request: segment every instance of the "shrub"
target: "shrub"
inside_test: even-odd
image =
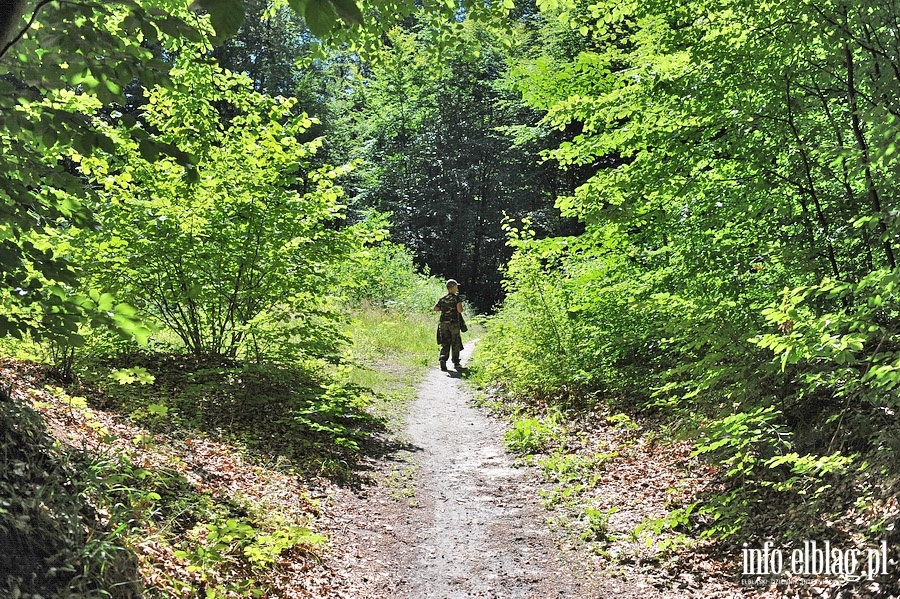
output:
[[[404,312],[425,312],[430,310],[436,299],[446,292],[442,282],[435,277],[419,273],[413,261],[412,253],[404,246],[387,241],[382,241],[367,248],[339,266],[337,279],[341,282],[341,291],[355,306],[365,302],[378,307],[392,309]]]

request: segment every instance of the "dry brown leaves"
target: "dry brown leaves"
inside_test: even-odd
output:
[[[212,503],[249,505],[261,513],[276,513],[283,524],[315,528],[316,517],[321,508],[311,496],[309,484],[288,470],[275,469],[253,460],[238,446],[207,438],[180,438],[151,433],[130,423],[121,415],[86,406],[81,399],[72,397],[45,379],[39,366],[6,360],[0,369],[0,379],[12,383],[12,399],[34,406],[41,414],[50,433],[75,450],[107,454],[127,454],[131,464],[149,471],[174,470],[184,477],[192,493],[209,498]],[[189,570],[187,561],[176,556],[171,531],[160,528],[159,521],[167,522],[166,515],[158,519],[138,523],[144,530],[134,530],[125,537],[136,556],[146,595],[156,597],[192,597],[208,586],[246,583],[253,579],[252,587],[266,590],[261,596],[274,598],[343,597],[341,580],[322,558],[327,556],[328,547],[290,548],[267,570],[251,572],[242,564],[235,563],[232,572],[233,580],[201,580],[201,573]]]

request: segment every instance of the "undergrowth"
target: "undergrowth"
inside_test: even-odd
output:
[[[98,510],[99,506],[88,499],[93,489],[89,477],[82,477],[87,454],[64,445],[49,435],[39,414],[27,403],[12,397],[10,386],[0,389],[0,545],[0,595],[7,597],[63,597],[80,598],[109,596],[127,598],[140,596],[135,555],[123,544],[121,527],[104,519]],[[3,385],[12,385],[8,379]]]
[[[358,457],[392,450],[387,424],[400,422],[418,379],[436,356],[432,315],[397,313],[369,306],[352,311],[346,333],[352,341],[339,365],[315,359],[286,364],[135,350],[103,358],[86,352],[76,363],[77,381],[65,384],[47,366],[8,361],[9,378],[29,391],[16,401],[2,400],[5,432],[0,532],[7,548],[4,587],[9,596],[140,597],[175,598],[186,594],[214,598],[278,596],[293,584],[283,565],[290,560],[315,563],[328,541],[315,528],[316,501],[307,494],[306,485],[356,484]],[[398,482],[398,492],[414,503],[410,484]],[[41,415],[65,443],[44,432]]]
[[[200,358],[184,355],[135,354],[110,364],[93,364],[85,372],[80,386],[73,391],[90,398],[91,405],[126,415],[129,420],[153,433],[175,434],[179,436],[204,436],[240,444],[258,455],[284,459],[308,474],[341,479],[352,475],[351,464],[361,442],[382,425],[365,410],[370,397],[367,390],[348,381],[344,370],[336,369],[331,375],[300,365],[242,362],[224,358]],[[139,376],[147,377],[142,385]]]
[[[480,345],[473,374],[492,395],[491,401],[514,418],[507,438],[512,449],[551,453],[574,442],[569,434],[547,445],[548,414],[565,414],[561,428],[587,414],[623,415],[650,428],[642,432],[669,447],[688,440],[694,461],[707,467],[706,483],[692,501],[672,506],[641,529],[715,540],[730,548],[761,539],[832,538],[859,546],[900,539],[900,509],[893,505],[900,474],[892,457],[898,447],[898,343],[896,337],[898,271],[877,271],[851,284],[826,279],[815,284],[788,288],[755,275],[728,275],[734,289],[679,272],[679,262],[661,262],[655,270],[612,250],[611,240],[621,232],[614,227],[598,228],[590,239],[537,239],[525,222],[521,230],[508,223],[509,244],[515,252],[505,272],[508,295]],[[565,486],[554,496],[569,501],[576,487]]]
[[[625,406],[620,400],[586,396],[577,401],[565,392],[558,398],[525,393],[521,387],[510,387],[486,375],[485,362],[494,359],[496,349],[489,343],[479,347],[469,378],[482,389],[481,403],[510,420],[504,439],[509,450],[537,467],[546,485],[540,492],[540,501],[551,513],[550,524],[565,533],[568,542],[602,559],[610,569],[629,564],[652,562],[677,571],[683,567],[685,551],[700,563],[717,563],[718,576],[729,577],[739,573],[740,560],[721,556],[740,556],[743,542],[753,546],[774,538],[780,546],[794,548],[809,539],[827,539],[833,546],[869,548],[886,541],[888,547],[895,547],[900,526],[900,506],[896,499],[900,483],[889,453],[832,451],[820,455],[803,450],[805,441],[785,423],[783,413],[773,405],[712,418],[699,414],[671,418],[670,411],[648,408],[617,411]],[[828,580],[830,587],[846,585],[863,594],[889,594],[897,590],[892,578],[881,576],[876,582]],[[628,473],[641,464],[642,477]]]
[[[285,560],[314,561],[326,539],[313,528],[316,506],[297,476],[298,466],[282,455],[277,461],[245,445],[237,445],[221,434],[219,441],[197,429],[180,428],[175,410],[170,421],[158,420],[170,416],[163,410],[115,414],[89,405],[88,399],[48,382],[39,366],[12,363],[8,371],[18,380],[17,398],[0,400],[6,435],[3,445],[3,502],[0,506],[0,529],[4,536],[4,588],[10,597],[144,597],[173,599],[187,595],[219,599],[277,595],[290,585],[291,572],[284,569]],[[44,432],[44,421],[66,440],[65,444]],[[128,384],[128,400],[134,402],[140,394]],[[149,418],[153,432],[141,426]]]

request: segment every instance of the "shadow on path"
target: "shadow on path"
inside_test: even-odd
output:
[[[336,567],[352,580],[353,597],[430,598],[483,597],[524,598],[587,597],[560,557],[539,503],[532,472],[516,465],[501,443],[502,426],[470,405],[472,398],[462,379],[463,372],[430,370],[416,389],[418,394],[409,411],[405,436],[406,452],[380,460],[385,484],[363,490],[360,495],[335,498],[343,513],[334,523],[339,563]],[[467,361],[474,344],[470,343],[462,358]]]

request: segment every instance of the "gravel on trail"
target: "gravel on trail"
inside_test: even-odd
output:
[[[436,366],[424,376],[408,414],[403,455],[389,456],[372,465],[381,484],[341,490],[334,499],[340,512],[328,526],[334,547],[333,565],[347,582],[347,597],[449,599],[468,597],[507,598],[598,597],[653,595],[652,588],[619,589],[612,581],[603,589],[576,574],[577,564],[566,563],[565,553],[558,549],[558,539],[546,524],[547,512],[540,506],[536,477],[531,469],[518,467],[502,445],[502,424],[471,405],[472,396],[458,371],[441,372]],[[474,345],[471,341],[463,354],[464,364]]]

